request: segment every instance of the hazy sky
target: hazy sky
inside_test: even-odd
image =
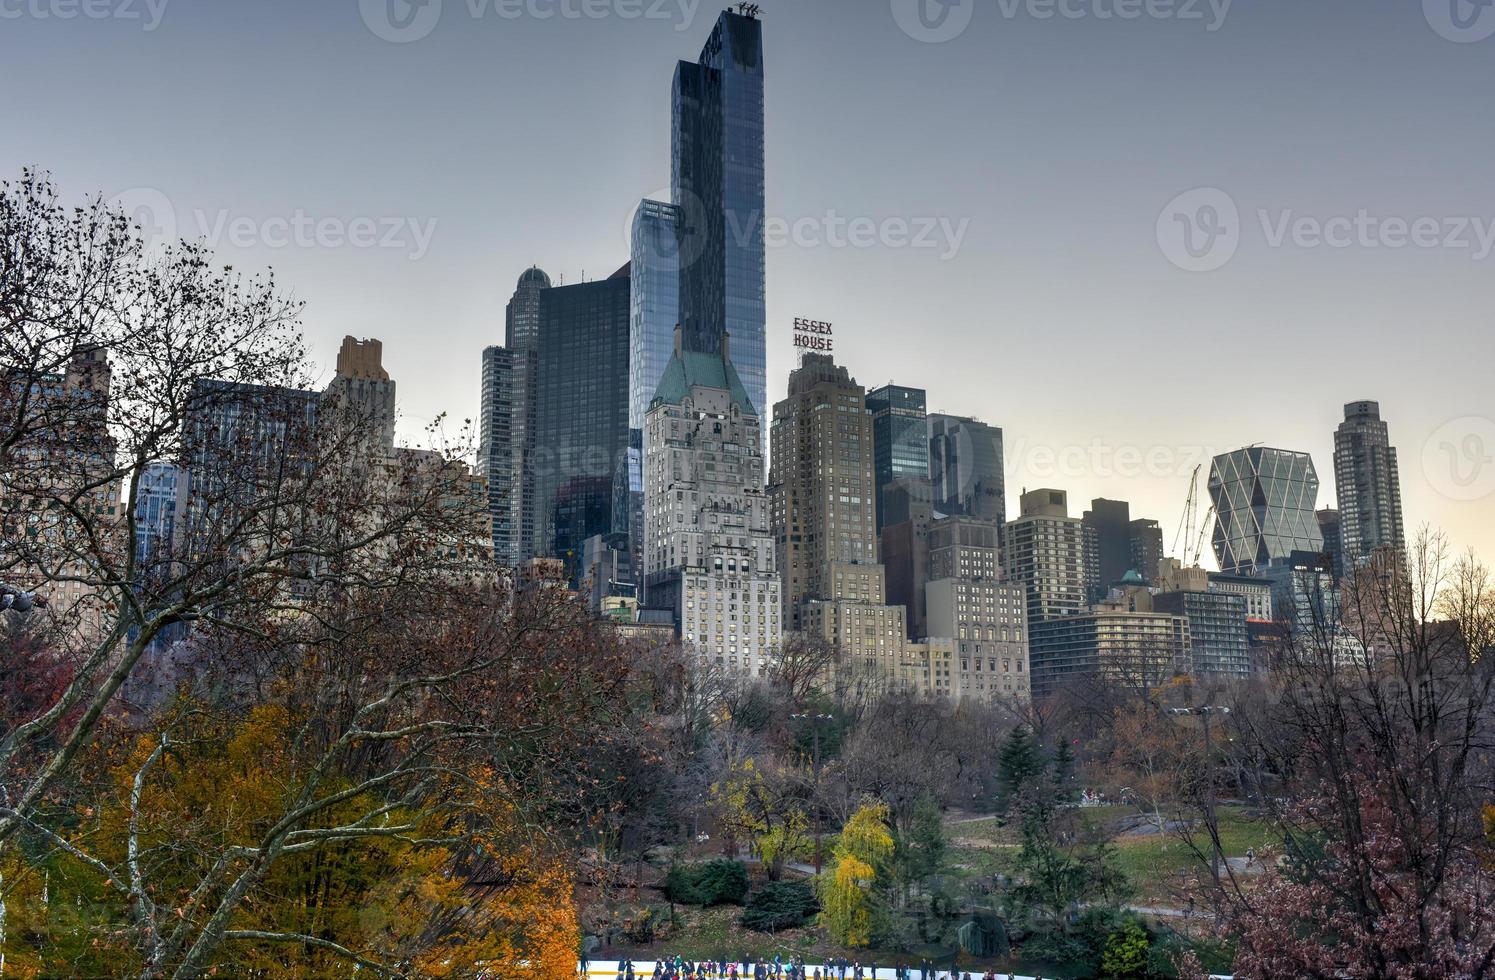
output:
[[[868,387],[890,380],[929,388],[931,409],[978,416],[1006,429],[1010,506],[1023,486],[1067,488],[1075,514],[1095,495],[1132,500],[1134,515],[1158,517],[1171,544],[1194,464],[1253,441],[1312,453],[1332,506],[1332,433],[1346,401],[1378,398],[1399,450],[1408,524],[1433,523],[1495,560],[1495,139],[1488,102],[1495,65],[1495,8],[1444,0],[962,0],[764,0],[767,95],[769,391],[784,391],[793,316],[834,321],[840,360]],[[569,282],[608,275],[627,259],[627,227],[637,201],[668,186],[669,89],[675,60],[695,58],[721,7],[688,0],[267,0],[0,0],[0,60],[11,98],[0,135],[0,174],[45,166],[68,197],[102,191],[165,214],[156,225],[211,240],[236,267],[271,266],[307,305],[306,326],[320,364],[330,364],[343,334],[381,337],[410,430],[444,410],[459,419],[477,412],[480,349],[503,340],[503,305],[530,262]]]

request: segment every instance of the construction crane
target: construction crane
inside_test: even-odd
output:
[[[1184,510],[1172,549],[1186,568],[1200,566],[1211,520],[1216,515],[1213,503],[1200,518],[1198,489],[1200,473],[1204,464],[1198,464],[1193,470]]]

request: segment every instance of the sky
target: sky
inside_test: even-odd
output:
[[[1131,501],[1133,516],[1158,518],[1171,547],[1194,469],[1212,454],[1255,443],[1311,452],[1321,478],[1320,506],[1333,506],[1332,437],[1346,401],[1378,399],[1398,450],[1407,525],[1431,525],[1495,561],[1495,139],[1486,98],[1495,75],[1495,5],[1442,0],[762,0],[766,72],[769,392],[785,391],[795,316],[833,322],[838,360],[869,388],[889,381],[928,388],[930,409],[978,417],[1005,430],[1010,511],[1022,487],[1067,489],[1076,516],[1097,495]],[[481,348],[503,341],[503,310],[519,274],[533,262],[566,283],[607,276],[627,260],[627,230],[638,199],[668,194],[670,82],[676,60],[695,60],[721,7],[694,0],[112,0],[0,0],[0,60],[12,99],[0,135],[0,177],[44,167],[68,200],[103,193],[152,218],[153,231],[207,239],[237,269],[271,267],[305,307],[305,328],[315,356],[328,373],[343,335],[381,338],[409,434],[437,416],[476,417]]]

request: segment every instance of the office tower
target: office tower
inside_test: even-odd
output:
[[[929,571],[928,534],[933,518],[931,486],[927,478],[906,476],[878,489],[887,508],[878,515],[885,521],[880,534],[881,556],[885,571],[886,601],[891,605],[900,605],[906,607],[907,635],[910,640],[926,636],[925,589]]]
[[[364,453],[376,458],[390,454],[394,448],[396,412],[396,385],[382,365],[382,342],[376,339],[361,340],[345,335],[337,357],[335,376],[324,393],[324,415],[341,420],[338,424],[352,427]]]
[[[1153,611],[1187,617],[1190,633],[1192,657],[1192,673],[1197,676],[1244,677],[1250,674],[1249,647],[1247,629],[1246,600],[1243,595],[1201,590],[1163,592],[1153,596],[1151,602]]]
[[[1082,519],[1068,517],[1066,492],[1059,490],[1041,489],[1021,494],[1020,517],[1006,525],[1004,536],[1004,554],[1007,579],[1027,589],[1029,624],[1034,625],[1051,619],[1079,615],[1088,605],[1089,578],[1086,567],[1085,526]]]
[[[1345,576],[1346,566],[1343,545],[1341,514],[1337,509],[1325,508],[1316,512],[1317,523],[1323,539],[1323,551],[1331,560],[1336,580]]]
[[[877,526],[879,533],[890,523],[897,523],[888,519],[885,492],[896,480],[907,477],[927,479],[929,472],[929,441],[927,429],[926,398],[924,390],[890,384],[868,392],[865,405],[872,414],[874,449],[874,473],[877,503]]]
[[[533,451],[535,446],[537,349],[540,335],[540,298],[552,285],[549,276],[537,267],[531,267],[522,274],[506,309],[505,347],[511,352],[513,417],[511,428],[513,492],[511,505],[520,564],[536,555],[537,529]]]
[[[646,414],[664,370],[674,350],[674,334],[679,321],[680,265],[678,234],[679,211],[673,205],[645,199],[635,212],[630,235],[629,450],[615,475],[613,532],[626,535],[634,569],[642,565],[642,430]]]
[[[1216,511],[1213,545],[1221,571],[1234,573],[1257,571],[1288,559],[1294,551],[1322,552],[1323,542],[1315,514],[1318,479],[1311,458],[1305,453],[1255,446],[1214,457],[1208,486]]]
[[[1003,431],[974,419],[935,414],[928,417],[929,455],[929,474],[933,487],[935,511],[945,515],[962,514],[1001,524],[1006,520],[1005,477],[1003,466]]]
[[[1339,624],[1339,594],[1333,571],[1332,559],[1321,551],[1296,551],[1265,568],[1255,570],[1254,574],[1268,584],[1271,590],[1274,618],[1305,635],[1317,631],[1335,631]]]
[[[182,467],[169,463],[152,463],[140,470],[135,496],[136,561],[143,573],[148,575],[166,572],[166,567],[176,556],[177,524],[186,507],[187,473]]]
[[[1162,530],[1157,520],[1147,519],[1133,519],[1128,526],[1128,542],[1130,570],[1135,570],[1146,582],[1151,583],[1157,578],[1164,555]]]
[[[1377,401],[1360,401],[1345,405],[1345,418],[1335,432],[1334,467],[1341,526],[1342,555],[1341,574],[1363,563],[1379,548],[1404,553],[1405,547],[1397,452],[1390,444],[1387,424],[1381,418]]]
[[[516,495],[514,430],[516,405],[514,352],[506,347],[494,346],[484,349],[482,356],[482,380],[477,469],[486,482],[492,526],[493,551],[496,562],[506,567],[516,567],[521,560],[520,523],[520,501]]]
[[[1023,585],[1002,582],[998,546],[998,527],[984,520],[960,515],[935,520],[928,530],[928,579],[926,585],[927,637],[954,640],[959,657],[960,695],[985,701],[1002,696],[1026,699],[1030,692],[1027,637],[1026,594]]]
[[[732,357],[754,406],[767,406],[765,328],[764,66],[761,23],[753,17],[729,11],[721,15],[697,63],[679,62],[675,73],[672,96],[672,193],[677,215],[680,262],[679,316],[687,349],[710,352],[719,351],[721,334],[730,334]]]
[[[1192,646],[1189,621],[1186,616],[1152,612],[1134,612],[1117,605],[1102,603],[1089,613],[1029,624],[1032,690],[1035,696],[1045,696],[1074,681],[1103,681],[1139,691],[1151,689],[1190,669]]]
[[[646,415],[666,366],[673,354],[675,329],[679,322],[680,258],[677,231],[678,209],[672,205],[643,199],[634,215],[631,234],[630,273],[630,383],[629,426],[641,433]]]
[[[538,338],[535,345],[533,398],[534,412],[527,478],[532,481],[534,528],[532,555],[563,559],[574,582],[579,569],[583,542],[594,535],[611,533],[616,468],[629,449],[629,363],[631,282],[627,265],[607,279],[549,288],[538,291]]]
[[[685,349],[680,338],[645,419],[644,604],[652,609],[672,609],[681,638],[700,664],[737,676],[758,677],[768,670],[781,643],[782,612],[767,494],[763,482],[762,440],[758,415],[730,358],[729,339],[718,354],[709,354]]]
[[[841,646],[843,668],[873,686],[896,683],[906,637],[906,612],[903,607],[886,605],[885,570],[877,560],[872,426],[863,388],[828,355],[810,353],[790,375],[788,397],[776,404],[771,432],[772,449],[770,487],[773,523],[787,628],[825,637]]]

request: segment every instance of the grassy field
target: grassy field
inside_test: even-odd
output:
[[[1176,834],[1130,833],[1115,837],[1119,863],[1136,891],[1135,903],[1168,905],[1174,901],[1182,873],[1203,872],[1207,867]],[[1014,831],[991,819],[951,824],[947,829],[955,845],[955,858],[963,875],[978,876],[1012,873],[1019,839]],[[1219,812],[1223,854],[1228,858],[1243,858],[1251,848],[1260,853],[1274,841],[1270,827],[1237,807],[1222,806]],[[1109,806],[1084,809],[1082,818],[1102,828],[1113,828],[1124,819],[1137,815],[1135,807]],[[1200,849],[1209,852],[1209,840],[1200,830],[1196,842]]]

